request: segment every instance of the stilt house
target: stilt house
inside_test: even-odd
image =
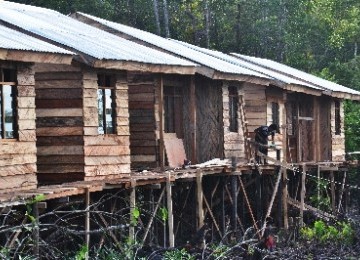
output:
[[[344,160],[343,110],[341,103],[344,98],[358,99],[360,93],[350,89],[305,73],[303,77],[282,71],[277,71],[281,64],[276,63],[263,65],[248,59],[240,59],[222,53],[201,48],[188,44],[163,38],[159,36],[123,25],[81,13],[75,13],[75,17],[82,21],[130,40],[188,59],[201,65],[201,69],[197,71],[194,82],[195,86],[196,114],[195,149],[191,150],[185,144],[187,154],[193,154],[193,161],[202,162],[217,157],[238,157],[241,162],[247,162],[254,157],[253,146],[249,143],[244,143],[244,137],[253,140],[255,129],[260,126],[275,123],[282,127],[274,140],[275,148],[269,155],[276,159],[276,150],[282,150],[286,155],[286,161],[294,163]],[[165,119],[168,114],[165,106]],[[182,118],[185,123],[187,118]],[[230,69],[225,72],[224,68]],[[165,133],[170,130],[164,129]]]
[[[37,159],[36,152],[35,95],[34,66],[37,64],[47,64],[44,66],[51,66],[55,64],[60,64],[64,66],[71,63],[72,57],[72,53],[63,49],[0,25],[0,192],[24,190],[32,189],[37,187],[36,168]]]
[[[37,165],[38,180],[40,184],[59,183],[70,181],[116,178],[128,175],[130,171],[129,123],[128,100],[128,72],[130,72],[134,82],[139,78],[135,75],[144,73],[157,80],[157,84],[162,85],[162,74],[195,74],[195,64],[146,47],[113,35],[85,24],[52,10],[8,2],[0,1],[0,19],[3,24],[36,36],[42,39],[71,50],[77,54],[74,61],[71,65],[35,65],[36,113],[36,140],[38,160]],[[135,88],[129,93],[137,93]],[[147,96],[141,92],[140,96]]]

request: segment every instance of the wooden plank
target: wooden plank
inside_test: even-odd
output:
[[[39,156],[37,157],[37,161],[38,165],[43,165],[62,164],[73,164],[84,163],[84,156],[82,155],[48,155],[46,156]]]
[[[130,145],[130,143],[129,136],[108,135],[107,135],[100,135],[96,136],[86,136],[84,137],[84,141],[86,146],[126,146]]]
[[[165,153],[164,134],[164,103],[163,105],[164,99],[164,91],[163,78],[164,77],[160,76],[158,86],[158,102],[159,102],[158,106],[159,126],[159,144],[160,166],[163,171],[165,164]]]
[[[46,108],[48,109],[36,109],[36,113],[37,117],[79,117],[83,116],[83,110],[80,108],[67,108],[57,109],[59,108],[52,109]]]
[[[81,80],[75,79],[61,79],[51,78],[51,75],[47,76],[50,79],[43,80],[45,79],[38,79],[38,75],[37,73],[35,77],[36,79],[36,89],[65,89],[82,88],[83,84]]]
[[[37,182],[36,175],[37,174],[34,173],[30,174],[26,174],[10,176],[4,176],[0,177],[0,189],[2,192],[11,191],[32,189],[36,188]]]
[[[39,174],[44,173],[51,174],[53,173],[58,174],[62,173],[67,174],[75,173],[84,172],[84,165],[80,162],[81,163],[71,164],[54,164],[48,165],[38,164],[37,171]]]
[[[36,99],[35,104],[36,104],[36,108],[82,108],[83,103],[83,99],[77,98],[79,99]]]
[[[84,152],[85,156],[95,156],[99,155],[100,156],[107,156],[105,155],[111,156],[128,155],[130,154],[130,150],[129,146],[125,145],[125,146],[116,145],[118,146],[85,146],[84,148]]]
[[[18,140],[21,142],[35,142],[36,140],[36,130],[34,129],[22,129],[18,131]]]
[[[177,138],[175,133],[164,133],[164,144],[167,157],[169,166],[172,167],[180,167],[183,165],[184,161],[187,157],[186,156],[184,147],[183,140]]]
[[[130,164],[131,158],[130,160],[130,156],[101,156],[91,157],[87,156],[83,159],[85,159],[85,165],[89,166],[100,165],[106,165],[125,164]]]
[[[190,82],[190,94],[189,92],[190,98],[190,109],[189,107],[190,113],[190,124],[191,140],[190,144],[191,148],[191,161],[193,164],[197,163],[197,149],[196,142],[197,138],[196,135],[197,131],[196,108],[196,94],[195,77],[191,75]]]
[[[83,135],[83,128],[81,127],[43,127],[41,128],[37,128],[36,131],[36,135],[39,136],[79,136]]]
[[[21,97],[35,97],[35,87],[32,85],[19,85],[17,86],[18,96]]]
[[[105,165],[85,166],[85,175],[89,177],[90,176],[98,176],[111,175],[122,174],[126,174],[130,173],[130,166],[127,162],[126,164],[110,165]]]
[[[203,227],[204,223],[204,218],[203,201],[203,197],[202,178],[202,173],[200,169],[196,171],[196,188],[197,206],[197,229],[198,231]]]
[[[307,171],[306,164],[304,164],[302,165],[301,182],[301,186],[300,203],[300,226],[304,226],[304,218],[305,200],[306,186],[305,188],[306,182],[306,173]]]
[[[21,155],[13,154],[0,154],[0,169],[1,167],[2,166],[18,165],[23,164],[36,164],[37,160],[37,158],[36,153],[32,153],[28,154],[19,154]],[[1,171],[0,174],[1,176]]]
[[[52,118],[45,117],[39,117],[41,118],[37,118],[36,125],[38,128],[45,127],[65,127],[63,126],[70,127],[78,127],[83,125],[83,118],[81,117],[50,117]]]
[[[52,136],[51,138],[38,136],[37,141],[36,143],[38,147],[43,146],[65,146],[82,145],[84,144],[83,137],[81,136]]]
[[[41,156],[42,155],[83,155],[84,153],[84,151],[83,146],[53,146],[49,147],[43,146],[45,147],[38,147],[37,152],[37,154]]]
[[[82,89],[80,88],[67,88],[65,89],[36,89],[36,98],[41,99],[71,99],[77,99],[82,97]]]
[[[2,177],[7,176],[20,175],[31,174],[36,173],[36,162],[34,163],[26,163],[18,165],[10,165],[0,166],[0,176]]]
[[[36,154],[36,146],[35,142],[10,142],[2,141],[0,147],[0,154],[9,154],[13,155],[22,154],[20,155],[27,154]]]

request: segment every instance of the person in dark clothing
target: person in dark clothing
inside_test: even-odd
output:
[[[268,138],[271,134],[272,138],[278,130],[278,126],[276,124],[272,124],[269,126],[261,126],[256,129],[255,130],[256,153],[255,158],[257,163],[261,163],[261,158],[257,153],[258,151],[266,155],[268,154]],[[266,164],[267,163],[265,157],[264,160],[264,164]]]

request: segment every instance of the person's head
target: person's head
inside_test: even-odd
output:
[[[277,124],[272,124],[268,127],[268,131],[271,132],[278,132],[278,128]]]

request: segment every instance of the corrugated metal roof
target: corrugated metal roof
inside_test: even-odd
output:
[[[273,78],[283,83],[288,84],[292,84],[299,85],[312,88],[318,90],[322,90],[322,88],[316,86],[296,79],[274,71],[257,65],[250,62],[245,61],[221,52],[200,47],[187,43],[181,41],[173,40],[174,41],[187,47],[204,53],[238,66],[253,70]]]
[[[205,54],[201,52],[187,48],[181,44],[146,31],[141,30],[121,24],[113,22],[83,13],[78,13],[99,23],[107,26],[122,33],[129,35],[144,42],[145,42],[182,57],[220,72],[225,73],[235,74],[259,77],[261,78],[272,79],[272,78],[265,75],[249,69],[241,67],[235,65],[211,56]]]
[[[352,89],[318,77],[291,67],[271,60],[260,58],[243,55],[233,53],[231,54],[235,56],[244,60],[249,61],[262,67],[274,70],[281,73],[285,75],[289,75],[297,79],[305,81],[305,82],[313,84],[326,90],[337,92],[346,93],[356,95],[360,95],[360,92]]]
[[[65,46],[66,46],[100,60],[129,61],[152,64],[185,66],[196,66],[193,63],[135,43],[88,25],[49,9],[42,8],[26,5],[4,1],[0,1],[0,19],[6,22]]]
[[[72,52],[68,51],[64,49],[48,43],[22,33],[6,27],[0,24],[0,48],[4,49],[19,50],[28,51],[41,52],[61,54],[75,54]]]

